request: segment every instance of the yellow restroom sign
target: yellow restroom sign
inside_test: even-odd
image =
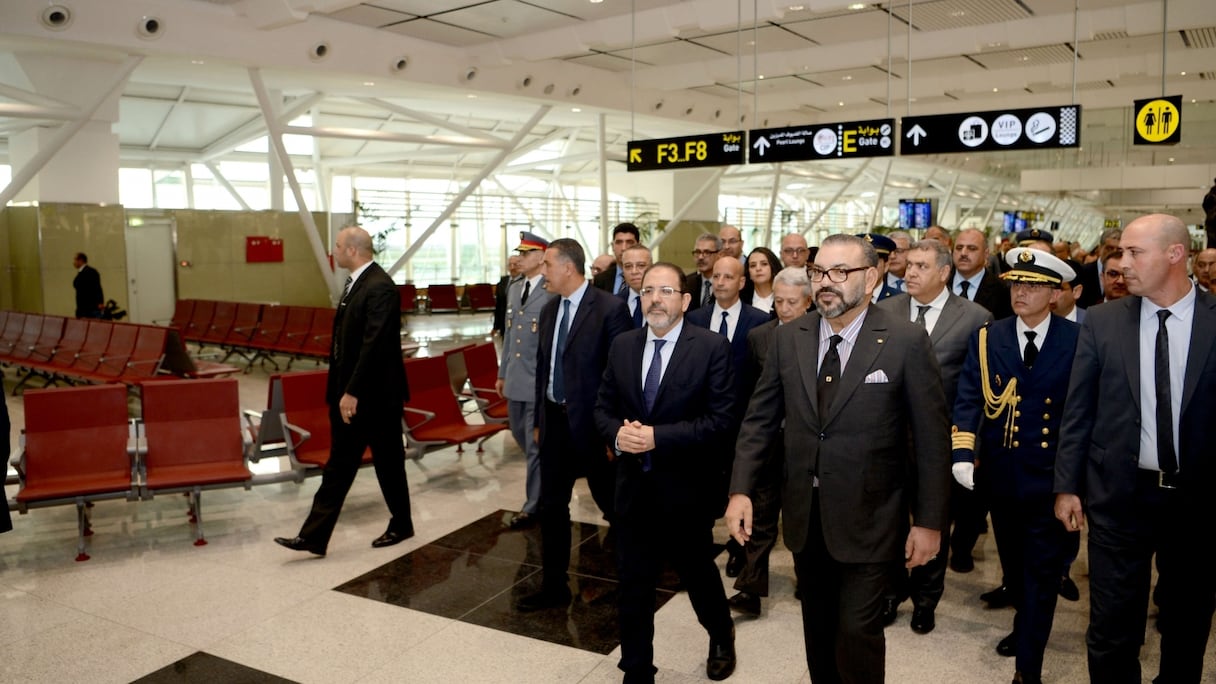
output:
[[[1135,101],[1134,144],[1175,144],[1181,141],[1181,95]]]

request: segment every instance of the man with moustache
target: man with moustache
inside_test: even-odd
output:
[[[999,274],[992,269],[987,268],[988,258],[987,238],[981,230],[971,228],[962,230],[955,239],[953,254],[953,260],[955,271],[951,279],[951,292],[980,305],[992,312],[995,321],[1012,315],[1008,287],[999,279]]]
[[[1216,315],[1216,298],[1198,291],[1187,277],[1186,260],[1190,236],[1184,223],[1174,216],[1155,214],[1132,220],[1121,237],[1122,269],[1130,296],[1091,309],[1082,325],[1072,366],[1054,475],[1055,515],[1070,531],[1089,525],[1090,621],[1086,636],[1090,681],[1106,684],[1140,683],[1141,671],[1138,655],[1145,638],[1152,563],[1155,553],[1159,588],[1160,670],[1155,682],[1197,684],[1202,678],[1216,595],[1216,575],[1195,550],[1211,536],[1216,515],[1216,461],[1212,459],[1211,430],[1216,421]]]
[[[697,237],[692,254],[695,260],[695,270],[686,276],[684,283],[684,291],[688,292],[692,299],[689,307],[689,311],[705,306],[713,306],[713,285],[712,278],[714,266],[719,258],[722,246],[722,240],[717,236],[709,233],[705,233]]]
[[[732,426],[733,379],[729,342],[722,336],[686,323],[683,314],[692,297],[681,290],[682,272],[671,263],[659,262],[646,271],[642,291],[648,326],[619,335],[612,344],[594,412],[599,435],[616,449],[616,508],[617,552],[620,581],[619,615],[621,642],[620,667],[626,683],[654,681],[653,647],[655,591],[663,559],[669,559],[679,576],[700,623],[710,636],[706,673],[711,680],[727,679],[735,668],[734,627],[714,561],[713,522],[722,506],[717,472],[705,465],[705,454],[714,452]],[[737,259],[723,260],[739,266]]]
[[[752,497],[753,513],[752,531],[744,549],[744,564],[733,586],[738,592],[727,601],[732,609],[748,615],[759,616],[762,610],[761,599],[769,594],[769,557],[777,541],[781,499],[781,472],[772,468],[780,463],[779,457],[768,460],[770,470],[760,474]],[[773,305],[776,318],[751,330],[747,337],[749,355],[743,386],[749,394],[755,387],[763,370],[769,345],[777,327],[788,324],[805,314],[810,307],[812,286],[805,268],[792,267],[780,270],[774,278]],[[783,449],[783,440],[778,437],[772,447],[778,455]]]
[[[802,234],[792,233],[782,237],[780,244],[780,256],[783,268],[794,267],[806,268],[809,255],[808,243]]]
[[[619,294],[625,286],[624,276],[619,266],[624,249],[640,243],[640,231],[634,223],[625,222],[616,225],[613,229],[613,235],[612,248],[614,261],[599,274],[593,276],[593,285],[597,288],[615,294]]]
[[[1096,249],[1097,255],[1096,261],[1085,264],[1082,268],[1081,281],[1084,286],[1084,296],[1078,301],[1078,305],[1085,309],[1106,301],[1105,290],[1106,281],[1103,276],[1107,269],[1107,260],[1119,250],[1122,230],[1118,228],[1112,228],[1103,231]]]
[[[621,262],[621,267],[625,277],[627,287],[618,295],[626,301],[634,328],[639,328],[645,326],[645,318],[640,294],[643,276],[652,263],[652,257],[650,249],[642,245],[635,245],[628,248],[622,253]]]
[[[1016,657],[1014,684],[1040,684],[1043,656],[1052,625],[1062,575],[1075,550],[1070,534],[1055,521],[1052,471],[1060,435],[1061,405],[1068,389],[1071,362],[1076,346],[1078,326],[1050,313],[1064,282],[1077,277],[1069,266],[1046,250],[1015,247],[1006,256],[1010,268],[1002,278],[1011,282],[1011,301],[1016,315],[987,326],[973,335],[959,382],[953,429],[953,474],[959,485],[971,489],[978,460],[988,472],[988,494],[1001,562],[1016,611],[1013,630],[996,646],[997,654]]]
[[[1193,259],[1192,268],[1194,276],[1194,281],[1201,291],[1206,292],[1211,292],[1213,280],[1216,275],[1216,248],[1206,248],[1196,253]]]
[[[801,596],[805,646],[811,681],[880,684],[885,678],[885,641],[880,608],[896,563],[910,568],[922,565],[940,552],[941,532],[948,523],[949,463],[949,423],[939,370],[924,329],[868,303],[869,294],[878,284],[877,256],[870,244],[855,236],[833,235],[823,241],[810,273],[818,311],[777,329],[738,439],[727,522],[739,542],[746,543],[753,529],[752,495],[775,458],[784,477],[782,494],[785,543],[793,554]],[[770,449],[784,419],[784,451],[775,455]]]
[[[1109,255],[1103,263],[1102,281],[1103,298],[1100,303],[1116,301],[1125,297],[1130,293],[1123,269],[1124,255],[1122,250],[1117,250]]]

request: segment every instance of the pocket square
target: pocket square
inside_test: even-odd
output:
[[[879,369],[867,375],[864,379],[864,384],[871,384],[888,383],[889,379],[883,370]]]

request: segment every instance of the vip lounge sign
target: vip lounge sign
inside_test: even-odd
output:
[[[1181,95],[1135,101],[1135,114],[1133,140],[1135,145],[1172,145],[1181,141]]]
[[[1074,147],[1079,145],[1081,107],[1077,105],[912,117],[904,117],[901,122],[903,137],[899,154],[906,155]]]

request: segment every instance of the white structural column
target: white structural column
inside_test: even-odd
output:
[[[47,98],[64,102],[79,108],[75,115],[56,128],[33,127],[10,138],[10,157],[14,171],[12,181],[0,191],[0,208],[12,201],[118,203],[119,140],[111,130],[118,117],[118,97],[132,72],[143,59],[133,55],[118,63],[46,54],[31,55],[19,54],[16,60],[30,89]]]
[[[669,222],[660,233],[651,238],[648,247],[653,250],[665,240],[667,236],[687,218],[692,214],[691,220],[701,220],[694,217],[699,213],[706,211],[705,205],[707,196],[712,198],[714,209],[712,220],[716,220],[716,207],[719,183],[728,167],[723,166],[713,170],[704,178],[704,182],[693,192],[684,197],[684,202],[675,213]],[[679,202],[681,192],[681,180],[690,180],[700,176],[699,172],[694,176],[691,170],[675,171],[675,181],[673,185],[673,193]],[[714,193],[708,193],[712,189]]]

